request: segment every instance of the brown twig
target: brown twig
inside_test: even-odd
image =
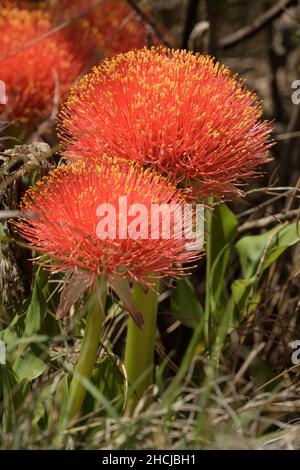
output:
[[[2,155],[6,157],[6,162],[3,163],[0,168],[0,177],[3,179],[0,182],[0,194],[15,181],[41,166],[52,156],[52,152],[50,146],[43,142],[36,142],[29,145],[21,145],[5,151]],[[20,162],[20,167],[11,173],[8,173],[12,167]]]
[[[196,18],[199,1],[200,0],[189,0],[186,9],[185,25],[184,26],[182,41],[181,46],[182,49],[186,49],[188,46],[188,41],[191,33],[196,22]]]
[[[257,18],[250,24],[233,33],[220,41],[219,46],[220,48],[225,49],[232,47],[238,44],[244,40],[249,38],[253,36],[258,32],[263,29],[266,25],[273,21],[281,15],[284,11],[286,9],[292,5],[297,4],[297,0],[279,0],[276,4],[266,11],[259,17]]]
[[[217,57],[218,43],[218,34],[217,29],[215,23],[215,19],[217,12],[217,7],[216,2],[212,2],[211,0],[205,0],[205,4],[207,19],[209,23],[210,27],[209,28],[209,33],[208,52],[213,56]]]
[[[21,212],[16,210],[0,210],[0,220],[3,220],[17,218],[21,215]]]
[[[276,136],[276,140],[280,140],[279,141],[283,140],[287,140],[291,139],[298,138],[300,137],[300,131],[297,131],[293,132],[289,132],[281,134],[279,134]]]
[[[285,213],[289,211],[291,208],[294,201],[297,196],[298,191],[299,193],[300,187],[300,177],[298,177],[294,189],[290,194],[287,200],[285,205],[284,210]]]
[[[279,55],[275,51],[273,42],[274,30],[274,26],[271,21],[267,26],[268,42],[267,51],[269,60],[270,74],[270,88],[272,99],[272,110],[273,118],[277,120],[282,120],[284,113],[281,96],[280,94],[277,77],[277,73],[280,67],[281,63],[281,59]]]
[[[271,215],[260,219],[247,222],[246,222],[239,227],[239,233],[243,233],[251,230],[260,228],[265,228],[275,223],[281,222],[293,219],[299,217],[300,213],[299,209],[294,209],[296,210],[291,210],[285,213],[280,213]]]
[[[286,166],[286,171],[288,177],[289,175],[290,164],[292,160],[294,146],[297,144],[297,139],[292,141],[291,134],[292,136],[295,132],[299,131],[300,125],[300,105],[298,104],[299,105],[294,105],[291,115],[290,120],[287,126],[286,133],[289,134],[289,138],[285,140],[285,149],[284,156],[283,156]]]
[[[271,186],[269,187],[255,188],[246,192],[246,196],[257,193],[265,192],[266,194],[271,193],[269,194],[273,193],[285,191],[292,192],[296,190],[294,189],[297,189],[297,191],[300,191],[298,188],[295,188],[295,186],[279,186],[273,187]]]
[[[144,22],[147,23],[156,35],[162,42],[166,47],[171,48],[172,48],[172,46],[170,42],[165,38],[163,34],[157,26],[155,22],[144,13],[138,5],[136,5],[135,1],[131,0],[126,0],[128,4],[132,7]]]

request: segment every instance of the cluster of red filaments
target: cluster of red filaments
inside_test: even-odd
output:
[[[103,56],[110,58],[119,53],[142,48],[149,42],[159,45],[158,39],[150,32],[148,27],[139,17],[126,0],[103,0],[100,4],[95,7],[95,0],[54,0],[52,3],[53,11],[57,13],[57,17],[61,19],[62,11],[66,18],[71,17],[81,17],[84,11],[84,20],[88,23],[88,27],[94,35],[93,46]],[[81,29],[79,20],[71,23],[69,30],[72,35]]]
[[[53,26],[50,14],[41,9],[23,8],[5,2],[0,11],[0,59],[1,63],[0,74],[0,79],[5,85],[8,103],[0,107],[0,112],[6,112],[8,119],[26,122],[33,122],[47,117],[57,105],[57,101],[64,96],[72,84],[84,67],[84,57],[77,54],[71,41],[67,40],[62,32],[52,33]]]
[[[179,191],[164,178],[150,171],[124,161],[117,161],[106,156],[102,163],[82,162],[58,168],[25,194],[22,205],[22,215],[16,225],[19,232],[38,252],[46,254],[38,262],[54,271],[80,270],[96,276],[105,273],[108,277],[116,275],[145,284],[151,273],[151,278],[169,275],[179,276],[186,271],[180,264],[195,260],[202,251],[186,251],[187,240],[183,237],[179,238],[175,236],[174,224],[171,228],[169,237],[165,237],[163,231],[159,231],[159,236],[155,239],[151,237],[152,219],[147,217],[148,238],[137,237],[133,238],[120,236],[117,228],[115,236],[100,239],[97,230],[99,222],[99,207],[110,205],[115,208],[117,226],[121,223],[126,214],[120,212],[119,199],[126,196],[128,207],[139,205],[146,209],[150,215],[152,204],[162,205],[162,211],[167,211],[169,206],[173,204],[177,211],[182,212],[184,203]]]

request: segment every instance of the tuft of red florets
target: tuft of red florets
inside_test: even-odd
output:
[[[117,54],[144,47],[150,40],[154,44],[159,45],[158,39],[150,34],[149,28],[139,17],[126,0],[103,0],[97,7],[91,8],[95,4],[95,0],[53,0],[52,7],[54,12],[59,19],[63,13],[66,18],[71,16],[76,17],[81,15],[83,11],[88,12],[83,16],[94,36],[94,48],[100,52],[102,56],[110,58]],[[66,31],[73,35],[81,28],[79,21],[74,21]]]
[[[8,119],[31,123],[47,117],[53,109],[55,100],[64,96],[76,78],[83,69],[85,62],[85,57],[79,54],[70,41],[66,39],[62,33],[52,33],[53,26],[50,15],[42,9],[22,8],[6,2],[0,12],[0,79],[5,85],[8,103],[0,105],[0,112],[6,112]]]
[[[136,165],[106,157],[102,165],[95,162],[81,162],[58,168],[38,183],[36,187],[28,190],[23,199],[20,218],[15,224],[19,233],[30,243],[35,250],[42,253],[39,263],[53,271],[63,271],[86,272],[94,276],[105,274],[109,278],[115,275],[147,285],[147,280],[151,273],[151,278],[184,274],[185,270],[181,263],[189,262],[199,257],[200,250],[186,251],[186,237],[176,237],[174,224],[170,231],[170,236],[166,238],[164,230],[159,231],[157,238],[150,236],[154,221],[151,217],[144,219],[147,224],[147,236],[131,237],[120,233],[118,228],[114,235],[99,238],[98,228],[99,220],[99,207],[113,206],[116,211],[116,221],[117,227],[124,222],[125,213],[119,204],[120,197],[127,196],[127,207],[145,207],[150,215],[152,204],[160,204],[163,212],[174,203],[174,217],[183,210],[184,203],[179,191],[164,178],[149,169],[145,170]],[[137,216],[128,216],[128,225]]]
[[[72,159],[103,158],[104,152],[131,159],[146,165],[150,165],[164,174],[171,175],[177,184],[187,186],[195,197],[211,195],[219,196],[234,191],[240,179],[256,174],[256,167],[267,161],[271,130],[269,124],[262,120],[263,111],[254,93],[246,89],[244,84],[225,67],[216,62],[211,58],[184,51],[154,48],[139,50],[116,56],[113,60],[105,62],[83,78],[79,85],[74,88],[60,116],[60,131],[66,146],[65,157]]]

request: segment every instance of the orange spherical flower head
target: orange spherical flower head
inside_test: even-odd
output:
[[[104,274],[110,279],[115,276],[139,282],[146,285],[149,281],[149,275],[153,278],[169,275],[182,275],[186,270],[180,264],[195,260],[199,255],[202,248],[187,248],[188,237],[187,225],[181,216],[185,206],[179,191],[164,178],[149,170],[106,157],[104,163],[90,162],[81,162],[58,168],[40,182],[35,188],[28,191],[23,199],[21,219],[16,222],[17,229],[22,236],[31,243],[34,249],[43,254],[39,262],[51,270],[56,271],[72,270],[90,273],[93,277]]]
[[[267,161],[271,130],[267,122],[262,121],[262,109],[254,93],[246,90],[244,84],[226,68],[210,58],[184,51],[154,48],[135,51],[120,55],[96,68],[74,88],[60,116],[61,135],[66,145],[66,158],[103,158],[103,151],[134,160],[146,165],[151,165],[161,172],[172,176],[175,182],[188,188],[191,196],[198,197],[210,195],[219,196],[234,191],[240,179],[254,175],[257,166]]]
[[[68,41],[59,33],[47,35],[53,27],[49,16],[45,11],[24,9],[11,6],[0,8],[0,59],[1,63],[0,72],[0,79],[5,85],[8,103],[0,105],[0,112],[7,111],[9,120],[21,120],[25,122],[32,123],[48,116],[51,112],[58,94],[62,98],[83,68],[82,58],[73,52],[72,43]]]

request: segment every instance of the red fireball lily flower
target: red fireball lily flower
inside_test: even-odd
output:
[[[32,189],[28,190],[22,202],[21,217],[15,224],[19,233],[32,244],[33,248],[43,254],[38,263],[53,271],[68,271],[90,273],[92,278],[104,274],[109,280],[115,276],[147,285],[150,273],[152,278],[159,278],[167,275],[176,276],[184,274],[187,270],[179,264],[194,260],[200,255],[200,250],[186,251],[187,238],[175,236],[175,224],[171,227],[170,236],[166,238],[164,230],[159,230],[157,238],[151,237],[153,220],[150,216],[140,224],[146,224],[146,236],[136,237],[127,236],[128,232],[124,230],[124,219],[127,215],[119,203],[120,197],[127,197],[126,207],[138,207],[133,205],[141,205],[151,214],[152,203],[161,205],[163,213],[174,203],[174,215],[182,212],[184,202],[179,191],[159,175],[127,162],[122,162],[106,157],[104,163],[82,162],[58,168],[48,175]],[[116,233],[108,230],[109,235],[99,237],[99,222],[104,220],[104,212],[100,218],[99,208],[104,209],[109,206],[115,208]],[[128,227],[136,218],[132,212],[128,216]]]
[[[66,40],[62,33],[46,35],[53,27],[50,16],[43,10],[32,10],[32,6],[27,9],[5,3],[0,12],[0,80],[5,84],[8,103],[0,105],[0,112],[6,111],[8,119],[15,120],[19,119],[25,122],[31,122],[45,118],[51,113],[54,105],[55,90],[59,91],[59,96],[63,97],[84,66],[84,58],[74,50],[72,42]],[[38,39],[44,36],[42,40]]]
[[[240,179],[254,175],[256,166],[267,161],[268,150],[271,145],[269,138],[271,131],[268,123],[261,120],[263,111],[254,93],[246,90],[244,84],[226,68],[210,58],[184,51],[152,48],[122,54],[96,68],[74,88],[60,116],[61,135],[66,144],[66,158],[103,158],[104,152],[131,159],[152,166],[164,174],[172,175],[175,182],[192,188],[195,196],[213,195],[218,196],[235,191]]]
[[[93,9],[84,16],[85,20],[89,23],[89,28],[94,32],[94,47],[100,49],[105,56],[110,58],[117,54],[144,47],[148,40],[149,32],[147,25],[141,21],[139,17],[126,0],[104,0],[101,4]],[[81,12],[91,7],[95,4],[95,0],[53,0],[53,6],[54,12],[57,11],[57,16],[61,19],[62,9],[66,17],[80,15]],[[69,29],[72,33],[81,28],[77,20]],[[160,44],[157,38],[151,36],[150,40],[156,45]]]

